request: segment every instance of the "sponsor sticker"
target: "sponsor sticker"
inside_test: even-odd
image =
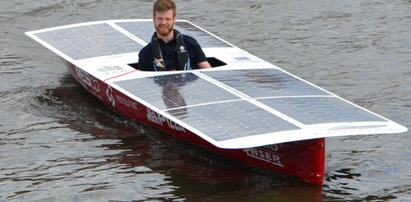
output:
[[[75,68],[76,72],[76,75],[79,81],[87,86],[96,92],[100,92],[100,88],[98,80],[91,76],[90,74],[83,70],[77,67]]]
[[[162,126],[166,125],[167,126],[171,129],[182,132],[185,132],[185,129],[181,126],[168,119],[154,111],[148,108],[147,109],[147,119],[151,122],[156,124]]]
[[[268,146],[261,147],[255,148],[251,148],[243,149],[243,150],[248,156],[267,162],[276,165],[280,167],[284,167],[284,166],[281,161],[281,156],[275,152],[278,151],[278,146],[276,145],[270,145]]]

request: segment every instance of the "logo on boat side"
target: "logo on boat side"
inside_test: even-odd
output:
[[[106,90],[106,94],[110,103],[111,103],[114,108],[116,103],[114,97],[112,93],[112,88],[109,86]]]
[[[249,156],[266,162],[271,163],[280,167],[284,167],[284,165],[282,164],[280,155],[279,155],[273,152],[278,151],[278,146],[274,145],[270,145],[268,146],[261,147],[255,148],[251,148],[243,149],[244,152]]]
[[[166,122],[167,124],[167,126],[171,129],[182,132],[185,132],[185,129],[181,126],[168,119],[154,111],[148,108],[147,109],[147,119],[151,122],[161,126],[164,126]]]
[[[108,88],[106,90],[106,95],[109,101],[112,105],[114,108],[116,104],[116,100],[120,103],[127,107],[135,109],[137,109],[137,103],[131,100],[124,97],[118,95],[114,95],[112,91],[112,87],[108,86]]]
[[[93,90],[97,92],[100,92],[100,88],[98,80],[92,77],[90,74],[83,70],[77,67],[75,68],[76,72],[76,75],[79,81],[87,86]]]

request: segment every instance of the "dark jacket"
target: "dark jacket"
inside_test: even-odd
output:
[[[190,63],[191,69],[198,69],[197,64],[204,61],[208,61],[202,49],[196,40],[192,37],[187,35],[183,35],[183,39],[190,58]],[[163,40],[159,40],[160,46],[162,53],[166,66],[167,71],[175,70],[179,70],[178,67],[178,56],[176,48],[176,39],[173,39],[166,44]],[[154,60],[152,50],[152,45],[153,44],[149,43],[139,52],[139,56],[138,69],[145,71],[155,71],[153,64]]]

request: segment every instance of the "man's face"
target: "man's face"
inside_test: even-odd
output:
[[[167,10],[169,11],[161,12],[155,12],[154,19],[155,28],[158,34],[164,36],[168,36],[166,35],[170,34],[173,29],[176,19],[172,10]]]

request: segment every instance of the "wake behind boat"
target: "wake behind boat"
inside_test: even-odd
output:
[[[345,100],[336,95],[297,77],[223,40],[188,21],[176,21],[176,29],[197,39],[214,68],[201,70],[162,72],[146,72],[138,70],[138,52],[149,42],[154,31],[151,20],[109,20],[70,25],[28,32],[26,34],[60,56],[68,62],[71,73],[82,86],[101,100],[108,106],[134,120],[163,130],[181,139],[209,149],[227,157],[250,166],[266,169],[297,176],[309,183],[319,185],[323,184],[325,153],[325,137],[378,134],[399,133],[407,131],[405,127]]]

